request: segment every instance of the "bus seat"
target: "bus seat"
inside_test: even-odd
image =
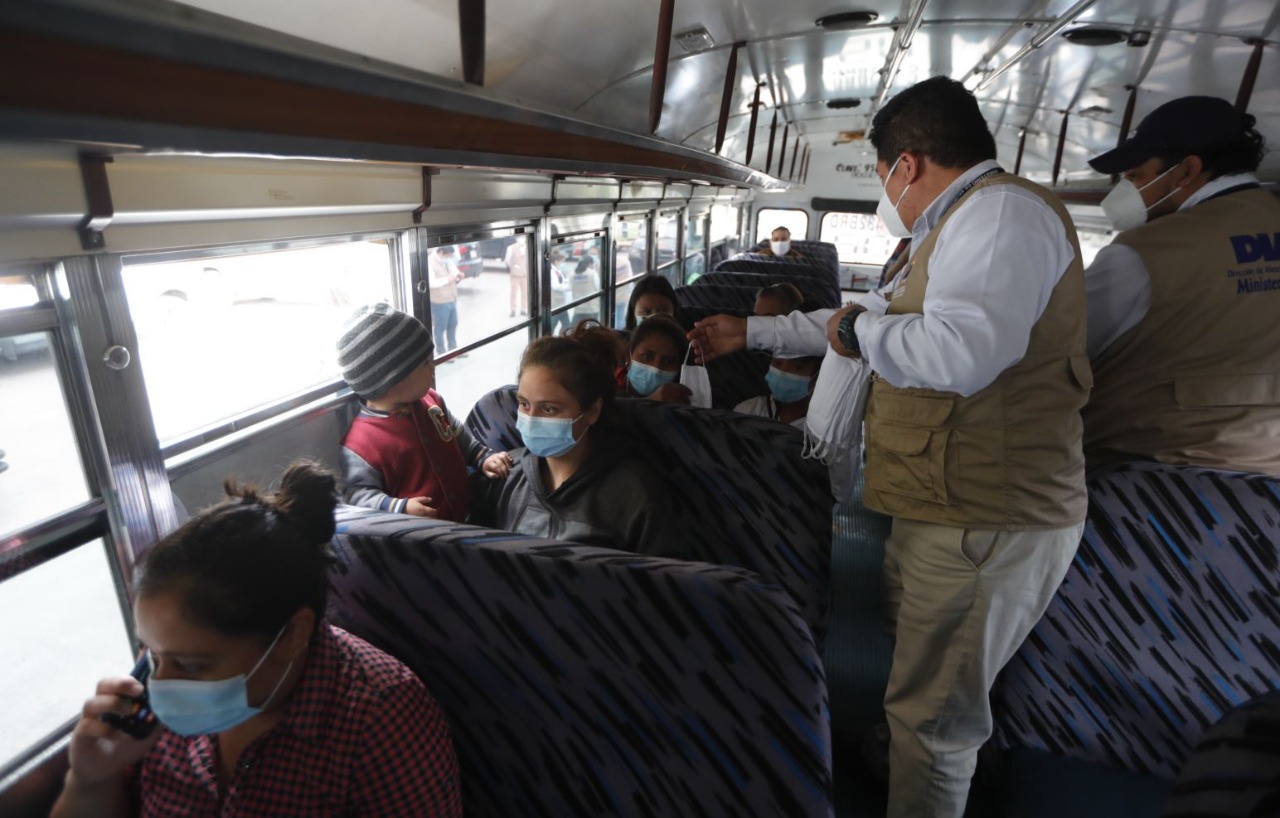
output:
[[[471,815],[531,816],[768,815],[831,817],[831,754],[825,681],[816,646],[794,602],[783,592],[740,569],[662,559],[342,506],[334,545],[340,562],[333,575],[332,621],[397,656],[421,676],[449,718],[459,759],[465,812]]]
[[[792,241],[792,248],[806,257],[813,260],[815,266],[826,268],[838,276],[840,268],[838,248],[835,243],[800,239]]]
[[[1048,611],[1006,669],[993,694],[998,741],[1005,747],[1023,746],[1172,779],[1201,735],[1230,708],[1280,685],[1280,481],[1262,476],[1150,463],[1131,463],[1095,470],[1087,477],[1090,499],[1087,524],[1078,554]]]
[[[474,405],[465,422],[467,428],[475,438],[496,451],[506,451],[523,446],[523,441],[515,426],[515,420],[518,410],[516,395],[517,387],[513,384],[490,391],[483,395]]]
[[[694,284],[675,288],[675,293],[681,310],[690,307],[735,314],[750,314],[754,308],[756,288],[739,285],[725,284],[704,284],[701,278]]]
[[[802,261],[755,254],[742,254],[726,260],[717,265],[714,272],[743,272],[779,276],[786,280],[805,278],[812,280],[822,287],[827,300],[839,303],[840,296],[839,273]]]
[[[665,404],[646,400],[620,399],[614,404],[619,424],[637,439],[637,452],[656,473],[669,476],[673,496],[671,513],[683,522],[686,532],[687,559],[746,568],[790,592],[820,645],[825,635],[830,608],[831,506],[827,471],[818,462],[801,458],[801,431],[765,418]],[[514,433],[515,408],[505,419],[507,431],[499,431],[498,418],[491,418],[487,428],[468,418],[468,426],[478,439],[490,446]],[[495,405],[487,399],[476,405]]]
[[[721,271],[708,273],[702,276],[695,282],[695,286],[718,285],[727,285],[752,288],[753,292],[776,283],[787,283],[796,286],[804,296],[806,301],[805,309],[834,308],[839,306],[839,302],[830,300],[830,290],[817,280],[805,278],[793,278],[778,274]]]

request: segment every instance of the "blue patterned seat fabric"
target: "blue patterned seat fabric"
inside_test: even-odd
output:
[[[675,288],[676,297],[682,311],[687,308],[694,308],[716,312],[750,315],[754,307],[757,288],[740,285],[709,283],[704,283],[702,278],[693,284]]]
[[[726,260],[715,267],[715,272],[743,272],[777,276],[782,276],[784,280],[803,278],[814,280],[824,291],[824,297],[829,302],[840,302],[839,272],[816,266],[806,260],[781,259],[771,256],[764,256],[757,254],[743,254]]]
[[[752,288],[753,291],[778,283],[788,283],[797,287],[805,297],[807,304],[806,309],[831,308],[839,306],[838,302],[831,301],[829,289],[817,280],[805,278],[790,278],[784,275],[773,274],[720,271],[706,274],[696,281],[694,286],[717,285],[727,285]]]
[[[1234,706],[1280,686],[1280,481],[1262,476],[1144,463],[1112,467],[1089,474],[1090,505],[1083,542],[1062,587],[1045,615],[1003,674],[994,696],[998,738],[1004,746],[1021,745],[1171,779],[1205,730]]]
[[[815,265],[828,269],[835,275],[839,275],[840,265],[838,249],[834,243],[808,240],[798,240],[792,240],[792,247],[798,252],[812,260]]]
[[[789,596],[738,569],[652,558],[345,506],[339,510],[330,611],[332,621],[400,658],[423,679],[449,719],[460,763],[465,813],[472,816],[557,816],[791,816],[825,818],[831,815],[831,750],[823,669],[808,629]]]
[[[818,462],[800,458],[801,434],[797,429],[766,419],[713,410],[702,410],[643,400],[617,400],[617,425],[631,431],[638,443],[636,450],[655,473],[667,476],[673,505],[669,512],[685,525],[685,559],[746,568],[789,592],[821,645],[825,635],[830,609],[831,505],[827,472]],[[514,434],[515,409],[506,418],[493,413],[482,419],[475,414],[483,407],[503,406],[505,398],[480,400],[466,422],[475,436],[489,446]]]

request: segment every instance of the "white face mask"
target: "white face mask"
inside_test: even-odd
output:
[[[771,248],[776,256],[786,256],[789,252],[792,243],[788,240],[771,242]]]
[[[1176,188],[1151,205],[1147,207],[1140,193],[1179,166],[1175,165],[1159,175],[1141,188],[1136,187],[1130,179],[1123,179],[1102,199],[1101,206],[1112,225],[1118,231],[1127,231],[1140,226],[1147,222],[1150,209],[1174,195],[1180,188]]]
[[[890,235],[896,238],[909,238],[913,233],[905,224],[897,210],[898,206],[910,188],[909,184],[905,187],[896,202],[890,202],[887,191],[887,184],[901,160],[901,156],[894,163],[882,184],[882,192],[877,207],[877,214],[884,223]]]

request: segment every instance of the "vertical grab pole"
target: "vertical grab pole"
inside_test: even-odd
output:
[[[770,129],[770,134],[765,173],[771,174],[775,143],[777,121],[778,117],[777,110],[775,109],[772,122]]]
[[[1019,175],[1024,153],[1027,136],[1027,129],[1024,127],[1021,131],[1018,149],[1015,161],[1014,174]]]
[[[798,132],[796,141],[792,153],[792,160],[788,177],[790,181],[794,181],[796,173],[800,149],[801,136]]]
[[[671,39],[675,0],[662,0],[655,50],[648,124],[650,134],[656,133],[660,124],[666,84],[668,63]]]
[[[789,122],[784,123],[784,133],[781,141],[779,162],[776,175],[777,177],[781,178],[785,167],[786,157],[787,143],[789,136]]]
[[[1241,113],[1246,113],[1259,69],[1263,52],[1264,42],[1261,38],[1247,42],[1252,42],[1254,49],[1251,55],[1239,88],[1235,104],[1236,109]]]
[[[1058,181],[1062,157],[1064,150],[1066,134],[1069,117],[1069,111],[1064,111],[1059,133],[1052,173],[1052,184],[1056,186]]]

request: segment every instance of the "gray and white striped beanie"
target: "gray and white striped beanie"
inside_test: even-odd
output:
[[[386,302],[361,307],[348,319],[337,345],[339,364],[344,380],[363,399],[376,399],[387,392],[433,355],[434,347],[430,333],[418,319],[396,309]]]

